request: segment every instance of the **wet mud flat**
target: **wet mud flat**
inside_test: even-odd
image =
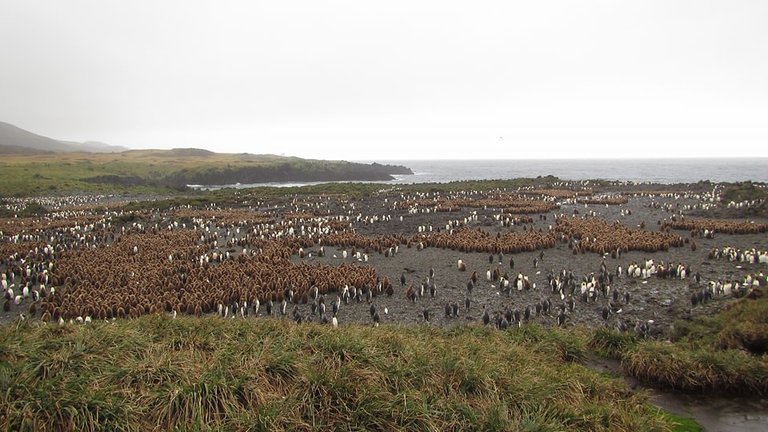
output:
[[[574,253],[567,243],[558,241],[552,247],[517,253],[494,254],[400,244],[396,253],[386,254],[368,251],[366,261],[352,254],[352,249],[326,245],[324,257],[319,254],[319,244],[306,248],[302,257],[294,250],[290,260],[295,264],[340,266],[344,265],[373,267],[379,279],[388,278],[394,286],[392,296],[376,292],[370,300],[356,299],[342,305],[337,314],[339,324],[372,325],[371,304],[380,312],[381,324],[421,324],[433,326],[481,325],[485,310],[491,315],[507,310],[531,311],[529,318],[516,324],[557,325],[557,312],[569,302],[562,327],[615,328],[623,322],[630,330],[637,322],[646,323],[653,336],[663,337],[675,320],[714,314],[734,299],[728,296],[716,297],[704,304],[691,304],[691,296],[713,281],[726,282],[743,280],[746,275],[768,271],[766,264],[742,263],[709,258],[710,250],[727,247],[768,250],[768,237],[765,233],[732,235],[719,233],[712,238],[692,237],[685,230],[671,230],[687,240],[683,246],[655,252],[628,251],[616,257],[589,252]],[[323,198],[326,217],[381,217],[377,222],[350,222],[348,228],[361,236],[370,237],[392,234],[411,238],[419,234],[444,230],[451,224],[485,232],[492,236],[513,232],[535,231],[548,232],[555,226],[557,217],[568,216],[599,219],[613,222],[638,230],[657,231],[674,215],[684,214],[683,209],[701,205],[700,198],[673,196],[631,196],[626,203],[615,205],[585,204],[564,200],[555,210],[530,215],[530,221],[510,226],[499,223],[500,209],[463,207],[451,212],[412,212],[392,208],[392,197],[384,199],[376,195],[344,200]],[[619,297],[606,317],[603,311],[611,298],[601,297],[584,302],[578,290],[568,298],[548,286],[548,275],[569,272],[579,282],[598,274],[603,266],[614,277],[608,285]],[[688,270],[687,278],[650,276],[646,278],[629,277],[626,273],[629,266],[649,261],[668,266],[684,265]],[[310,197],[298,204],[283,197],[259,202],[262,209],[280,213],[313,206]],[[495,270],[511,279],[522,275],[529,282],[526,289],[505,289],[498,280],[487,280],[487,273]],[[220,235],[213,252],[237,256],[244,248],[227,246],[227,235],[236,236],[232,230],[213,227]],[[143,225],[183,223],[166,214],[142,214]],[[295,309],[305,320],[319,319],[311,311],[311,302],[297,302]],[[12,307],[0,313],[0,321],[12,320],[24,312],[24,308]],[[412,300],[405,297],[409,286],[420,292],[420,286],[429,282],[435,286],[434,294],[427,288]],[[459,305],[459,313],[446,316],[445,306]],[[467,287],[473,272],[477,277],[470,292]],[[274,314],[273,318],[290,320],[294,316]],[[326,300],[333,300],[340,292],[328,292]],[[264,318],[263,310],[247,318]],[[459,259],[467,266],[463,272],[457,266]],[[536,311],[545,302],[548,310]],[[693,280],[694,273],[700,276],[699,283]],[[697,243],[694,251],[689,242]]]
[[[451,326],[469,323],[482,325],[481,320],[484,309],[492,313],[510,308],[522,310],[549,299],[554,309],[567,301],[549,288],[547,275],[565,270],[581,279],[598,273],[603,263],[612,274],[621,266],[622,275],[614,277],[611,288],[621,293],[629,293],[631,300],[604,320],[602,316],[605,299],[587,303],[576,297],[573,312],[568,312],[565,326],[596,328],[606,326],[614,329],[620,319],[632,325],[638,320],[651,321],[657,335],[665,334],[675,320],[713,314],[734,299],[724,297],[716,298],[705,304],[691,305],[691,295],[711,281],[739,281],[749,274],[767,270],[766,265],[733,262],[723,259],[709,259],[711,249],[728,247],[768,249],[768,236],[764,234],[731,235],[719,234],[712,239],[696,238],[697,249],[693,252],[689,244],[657,252],[629,251],[616,258],[587,252],[574,254],[567,244],[559,242],[552,248],[534,251],[503,255],[433,248],[420,249],[401,245],[397,253],[388,257],[372,252],[365,264],[374,266],[380,277],[388,277],[396,287],[393,297],[379,295],[372,301],[379,310],[386,308],[388,312],[382,322],[439,326]],[[460,212],[420,214],[405,217],[403,221],[397,220],[355,228],[358,233],[370,236],[387,233],[416,233],[420,227],[433,230],[444,229],[448,221],[472,217],[467,226],[494,234],[513,230],[549,230],[555,223],[555,216],[590,213],[591,216],[621,223],[639,230],[642,223],[647,230],[659,230],[658,222],[670,219],[670,212],[649,205],[665,200],[654,198],[633,198],[625,205],[565,205],[522,226],[503,227],[494,221],[495,210],[471,209]],[[646,279],[628,277],[625,273],[631,263],[642,263],[648,260],[672,265],[683,264],[691,270],[686,279],[650,277]],[[505,294],[497,281],[487,281],[487,272],[496,268],[512,277],[522,273],[531,283],[531,288],[519,291],[514,289]],[[339,313],[339,323],[372,324],[368,303],[342,308]],[[325,257],[318,257],[316,249],[310,258],[293,258],[294,262],[327,263],[357,262],[353,257],[343,258],[343,248],[326,247]],[[428,289],[414,301],[407,300],[405,293],[408,286],[418,287],[427,281],[430,269],[434,269],[435,297],[431,296]],[[534,314],[529,321],[556,326],[556,308],[546,314]],[[380,204],[363,201],[356,203],[356,209],[364,213],[381,214]],[[462,307],[458,318],[445,317],[445,304],[456,303]],[[467,284],[473,271],[477,273],[478,280],[469,294]],[[669,204],[676,208],[685,204],[682,200],[670,200]],[[466,271],[460,271],[456,265],[459,259],[466,264]],[[691,237],[687,231],[672,231],[684,237]],[[696,284],[691,276],[700,273],[701,281]],[[423,315],[425,309],[429,311],[429,322],[425,322]],[[471,300],[469,312],[464,308],[467,297]],[[403,275],[406,283],[401,286],[400,281]]]

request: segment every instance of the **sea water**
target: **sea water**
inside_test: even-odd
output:
[[[368,160],[355,162],[401,165],[410,168],[414,175],[395,175],[395,180],[372,182],[386,184],[441,183],[468,180],[487,180],[542,177],[550,175],[566,180],[584,180],[599,179],[617,181],[670,184],[681,183],[695,183],[700,181],[725,182],[737,182],[748,181],[768,183],[768,158],[726,158],[722,159],[607,159],[589,160],[585,159],[459,160]],[[223,187],[245,188],[259,186],[285,187],[290,186],[301,186],[328,182],[274,182],[272,183],[215,185],[193,185],[192,187],[206,189],[217,189]]]
[[[694,183],[705,180],[716,182],[739,182],[743,181],[768,182],[768,158],[731,158],[727,159],[623,159],[611,160],[607,159],[591,160],[580,159],[574,160],[553,159],[521,160],[401,160],[379,161],[379,163],[403,165],[411,168],[415,175],[397,176],[396,183],[426,183],[435,182],[439,183],[462,180],[478,180],[528,178],[551,175],[564,180],[581,180],[594,179],[671,184],[678,183]]]

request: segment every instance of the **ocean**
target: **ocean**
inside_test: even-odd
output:
[[[413,176],[397,176],[395,183],[423,183],[436,182],[440,183],[461,180],[477,180],[525,178],[552,175],[564,180],[576,180],[597,179],[668,184],[681,183],[693,183],[704,180],[716,182],[736,182],[743,181],[768,182],[768,158],[728,158],[726,159],[636,159],[564,160],[560,159],[514,160],[396,160],[376,161],[385,164],[394,164],[407,166],[414,172]]]
[[[374,182],[385,184],[441,183],[466,180],[483,180],[525,178],[552,175],[564,180],[576,180],[599,179],[618,181],[670,184],[679,183],[694,183],[704,180],[716,182],[733,182],[748,181],[768,183],[768,158],[726,158],[722,159],[610,159],[589,160],[583,159],[477,160],[368,160],[355,162],[403,165],[411,169],[415,175],[396,175],[394,180],[386,182]],[[244,188],[258,186],[270,186],[281,187],[317,184],[316,182],[290,182],[284,183],[241,184],[212,186],[194,185],[193,187],[205,189],[217,189],[223,187]]]

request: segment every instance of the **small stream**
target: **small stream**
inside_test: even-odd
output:
[[[768,398],[750,397],[739,396],[739,397],[699,395],[671,391],[667,391],[645,386],[635,379],[624,374],[619,361],[599,358],[592,358],[584,365],[596,371],[623,377],[630,389],[634,390],[646,390],[650,396],[649,402],[662,410],[693,419],[707,432],[763,432],[768,431]]]
[[[673,392],[662,392],[651,388],[651,395],[650,402],[656,406],[666,411],[692,418],[708,432],[755,432],[768,430],[768,399],[752,399],[744,397],[730,398],[719,396],[707,396],[684,394]]]

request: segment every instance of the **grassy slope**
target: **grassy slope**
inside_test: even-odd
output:
[[[116,193],[129,192],[138,193],[168,191],[168,187],[163,187],[164,181],[175,174],[193,175],[251,168],[266,168],[287,165],[301,172],[331,171],[344,170],[348,162],[313,160],[267,155],[205,153],[153,150],[136,150],[118,153],[70,153],[34,155],[4,155],[0,163],[0,170],[4,180],[0,185],[0,196],[28,196],[65,192],[79,192]],[[90,183],[82,180],[100,176],[113,176],[135,178],[158,185],[129,186],[101,183]]]
[[[632,336],[605,330],[596,330],[589,341],[589,346],[604,355],[620,359],[625,372],[645,382],[664,387],[687,391],[741,394],[748,395],[768,395],[768,296],[756,300],[746,299],[740,300],[714,317],[700,317],[691,321],[677,321],[672,337],[673,343],[658,341],[640,341]]]
[[[12,156],[4,157],[0,166],[5,180],[0,187],[0,196],[21,196],[73,191],[112,192],[121,192],[129,189],[103,184],[94,184],[83,182],[82,179],[103,175],[134,176],[151,179],[159,179],[166,171],[199,165],[200,160],[186,160],[182,158],[175,159],[153,156],[148,152],[101,153],[71,153],[29,156]]]
[[[378,328],[353,326],[336,329],[312,324],[296,325],[269,319],[237,320],[147,317],[132,321],[59,326],[36,323],[6,326],[0,330],[0,411],[0,428],[14,430],[34,429],[91,430],[204,430],[208,429],[293,430],[630,430],[670,430],[676,421],[646,404],[644,395],[629,393],[621,382],[569,361],[582,356],[585,338],[559,330],[546,330],[536,327],[510,332],[501,332],[474,327],[443,330],[426,327],[385,326]]]

